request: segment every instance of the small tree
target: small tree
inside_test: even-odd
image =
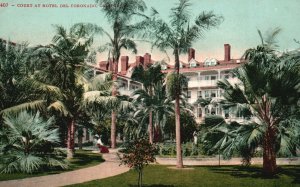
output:
[[[149,164],[150,163],[155,161],[155,156],[157,152],[157,148],[153,145],[145,138],[140,138],[142,139],[137,139],[133,142],[129,143],[125,148],[124,153],[123,155],[118,157],[121,159],[121,164],[127,165],[128,167],[133,168],[137,171],[138,171],[138,186],[140,187],[142,186],[142,182],[143,168]]]

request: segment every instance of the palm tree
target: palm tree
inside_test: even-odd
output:
[[[53,118],[50,118],[46,121],[41,117],[39,112],[35,114],[31,114],[24,111],[20,113],[16,116],[15,115],[9,116],[4,116],[4,126],[2,129],[0,137],[1,137],[0,149],[1,157],[1,172],[6,173],[18,172],[19,171],[26,173],[32,173],[37,171],[46,165],[47,166],[57,167],[58,166],[64,169],[67,168],[67,164],[64,162],[64,158],[62,157],[60,152],[54,149],[53,146],[59,142],[58,129],[53,127]]]
[[[55,25],[56,33],[52,40],[53,43],[47,46],[38,46],[36,52],[43,66],[36,78],[41,82],[45,82],[60,88],[63,96],[57,99],[59,100],[48,107],[51,110],[58,110],[64,116],[68,126],[67,141],[67,158],[73,158],[74,152],[75,121],[77,119],[80,112],[80,106],[84,90],[83,86],[80,82],[81,72],[84,66],[84,61],[88,53],[89,48],[93,41],[93,34],[97,32],[97,28],[91,24],[76,24],[71,27],[69,32],[61,26]],[[50,94],[46,100],[52,100],[54,99]]]
[[[107,36],[110,41],[99,48],[100,52],[107,51],[111,54],[112,58],[113,66],[113,80],[117,82],[118,64],[121,53],[121,49],[125,49],[130,50],[135,53],[137,52],[136,46],[135,42],[131,39],[136,31],[135,27],[132,23],[133,18],[139,16],[143,16],[143,13],[146,8],[145,3],[141,0],[96,0],[105,16],[112,30],[112,34],[108,31],[101,29],[103,34]],[[116,149],[116,111],[113,110],[112,113],[111,136],[111,147]],[[112,90],[112,96],[117,96],[117,88],[115,85]]]
[[[84,108],[87,112],[91,118],[95,128],[100,127],[103,122],[106,118],[109,111],[114,110],[122,113],[126,113],[133,108],[131,101],[131,99],[126,96],[122,96],[118,95],[117,97],[111,95],[111,91],[116,83],[112,79],[112,74],[108,73],[109,74],[101,74],[94,77],[89,81],[85,84],[86,89],[83,96],[83,104]]]
[[[143,100],[144,104],[147,106],[149,115],[149,124],[148,128],[149,136],[149,141],[152,145],[153,141],[153,106],[154,108],[155,104],[153,101],[154,90],[154,86],[157,84],[162,84],[163,78],[164,77],[162,71],[161,73],[161,69],[160,65],[155,65],[151,66],[147,69],[146,70],[140,65],[134,69],[132,76],[132,79],[135,80],[139,81],[143,84],[145,91],[141,90],[135,92],[134,95],[139,95],[141,96],[136,98],[138,101]]]
[[[221,18],[217,16],[211,12],[204,12],[198,15],[195,20],[194,24],[192,24],[189,8],[191,5],[188,0],[179,0],[179,3],[175,7],[171,9],[170,19],[168,23],[158,18],[158,12],[154,9],[154,18],[150,24],[150,31],[147,35],[153,40],[153,46],[154,46],[163,51],[167,49],[172,49],[175,60],[175,71],[178,77],[179,75],[179,55],[187,52],[188,48],[191,47],[192,43],[203,36],[203,31],[207,30],[220,24]],[[175,100],[176,135],[177,163],[177,168],[182,168],[183,166],[181,150],[180,131],[180,105],[179,101],[180,93],[180,86],[178,82],[175,82],[176,87]]]
[[[276,171],[276,151],[292,152],[295,147],[295,135],[299,135],[299,127],[295,128],[298,124],[290,121],[297,120],[297,114],[299,114],[299,93],[298,86],[300,82],[299,69],[300,60],[299,57],[299,51],[283,54],[278,56],[274,48],[274,40],[280,30],[276,29],[270,36],[265,39],[260,33],[262,43],[255,48],[246,50],[245,57],[249,62],[233,72],[239,81],[238,83],[231,83],[225,80],[218,83],[218,86],[224,90],[224,98],[233,105],[247,108],[256,119],[254,128],[249,128],[240,135],[247,141],[249,145],[253,143],[262,145],[263,153],[263,171],[265,175],[270,176],[274,175]]]
[[[152,145],[153,141],[153,120],[154,122],[154,127],[158,130],[163,128],[169,116],[173,116],[174,111],[171,107],[171,100],[167,98],[166,94],[166,90],[165,87],[162,82],[157,82],[157,83],[153,85],[153,89],[149,92],[148,92],[144,89],[140,89],[136,90],[133,94],[134,99],[134,103],[138,104],[139,106],[135,112],[135,116],[141,116],[141,119],[139,120],[139,124],[144,124],[148,122],[149,123],[148,127],[149,141]]]
[[[51,95],[61,95],[60,89],[55,86],[38,81],[35,77],[38,64],[32,62],[36,62],[33,58],[32,54],[34,50],[33,48],[29,48],[27,43],[15,44],[9,42],[5,42],[1,41],[0,44],[0,50],[1,52],[0,59],[0,114],[18,113],[23,110],[41,110],[46,111],[48,106],[52,104],[48,101],[47,102],[46,96]]]

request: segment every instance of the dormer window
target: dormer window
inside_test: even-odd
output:
[[[218,61],[215,59],[206,59],[204,62],[204,66],[216,66]]]
[[[191,64],[190,62],[190,67],[196,67],[198,65],[194,62],[192,62]]]
[[[192,58],[189,62],[189,66],[192,67],[190,68],[197,67],[197,62],[193,59]]]

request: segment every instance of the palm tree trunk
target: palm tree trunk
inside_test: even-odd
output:
[[[152,110],[150,110],[149,115],[149,124],[148,128],[149,134],[149,143],[153,144],[153,126],[152,113],[153,115]]]
[[[67,159],[70,159],[74,157],[74,145],[75,129],[75,121],[74,119],[70,119],[68,123],[68,129],[67,146]]]
[[[175,114],[176,136],[176,154],[177,162],[176,167],[179,168],[183,168],[182,151],[181,145],[181,141],[180,118],[180,104],[179,100],[180,94],[180,87],[179,82],[176,82],[175,108]],[[177,75],[179,76],[179,53],[178,49],[176,49],[174,50],[175,58],[175,67]]]
[[[112,118],[111,127],[111,148],[115,149],[116,147],[116,117],[117,115],[116,111],[113,110],[112,112],[112,116],[111,120]],[[117,61],[114,60],[113,81],[116,82],[117,80],[118,65]],[[114,83],[112,90],[112,96],[117,96],[117,87]]]
[[[78,136],[78,149],[81,150],[82,150],[83,136]]]
[[[273,130],[269,127],[268,128],[265,135],[263,145],[263,173],[264,175],[269,177],[273,176],[276,172],[277,167],[276,162],[275,142],[275,135]]]
[[[111,132],[111,148],[115,149],[116,147],[116,115],[117,115],[115,111],[112,111],[112,115],[111,113],[112,117]]]
[[[180,126],[180,110],[179,97],[176,97],[175,100],[175,115],[176,131],[176,152],[177,162],[176,166],[177,168],[181,168],[183,167],[182,152],[181,143]]]

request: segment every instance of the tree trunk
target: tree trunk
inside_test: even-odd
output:
[[[178,168],[182,168],[183,166],[182,153],[181,142],[180,125],[180,110],[179,101],[179,97],[176,97],[175,100],[175,115],[176,131],[176,152],[177,162],[176,167]]]
[[[176,82],[175,108],[175,116],[176,134],[176,154],[177,162],[176,167],[179,168],[183,168],[182,152],[181,143],[181,132],[180,127],[181,129],[180,122],[180,104],[179,100],[180,94],[180,87],[179,82]],[[175,67],[177,75],[179,76],[179,53],[178,49],[176,49],[174,50],[175,58]]]
[[[152,113],[152,109],[149,113],[149,124],[148,128],[149,134],[149,143],[153,144],[153,126]]]
[[[111,148],[115,149],[116,147],[116,119],[117,115],[116,111],[113,110],[112,112],[112,116],[111,120],[112,118],[111,127]],[[117,80],[118,65],[117,61],[114,60],[113,79],[114,82],[118,81]],[[117,96],[117,87],[114,83],[112,90],[112,96]]]
[[[78,136],[78,146],[79,150],[82,150],[82,148],[83,136]]]
[[[68,129],[67,146],[67,159],[72,159],[74,156],[74,145],[75,141],[74,143],[75,129],[75,123],[74,119],[70,119],[68,123]]]
[[[116,147],[116,115],[117,115],[115,111],[112,111],[112,117],[111,132],[111,148],[115,149]]]
[[[276,162],[275,142],[275,134],[273,130],[269,127],[268,128],[264,137],[263,148],[263,174],[268,177],[272,177],[276,172],[277,167]]]

